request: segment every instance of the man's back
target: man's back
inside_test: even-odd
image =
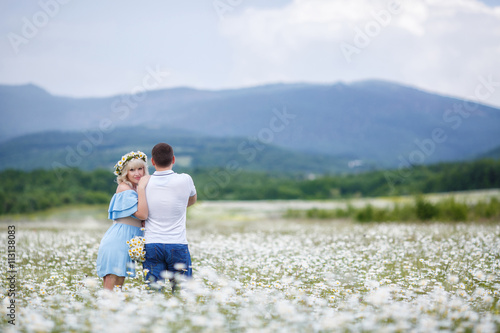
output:
[[[146,221],[145,238],[147,243],[180,244],[188,244],[186,236],[186,209],[188,205],[189,198],[195,195],[196,191],[192,178],[186,174],[178,174],[170,170],[165,171],[156,171],[151,177],[146,188],[146,195],[148,206],[148,217]]]

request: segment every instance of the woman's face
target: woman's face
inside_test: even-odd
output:
[[[144,167],[142,166],[138,166],[136,167],[131,167],[128,172],[127,175],[128,180],[133,184],[136,185],[138,184],[140,179],[144,176],[145,172]]]

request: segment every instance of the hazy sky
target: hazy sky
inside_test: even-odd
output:
[[[34,1],[2,0],[0,4],[0,83],[9,84],[34,83],[57,95],[83,96],[105,96],[131,92],[144,87],[149,89],[184,86],[206,89],[234,88],[280,82],[334,83],[340,81],[349,82],[366,79],[385,79],[448,95],[478,100],[483,103],[500,106],[500,1],[456,0],[198,0],[185,1],[161,0],[138,1],[120,0],[95,1],[71,0],[42,0]]]

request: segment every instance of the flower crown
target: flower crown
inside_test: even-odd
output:
[[[122,173],[123,169],[128,162],[133,159],[141,159],[145,162],[147,163],[147,155],[140,151],[135,152],[133,151],[122,156],[121,160],[119,160],[116,165],[115,163],[114,170],[114,174],[118,176]]]

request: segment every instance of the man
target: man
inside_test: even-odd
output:
[[[172,291],[175,292],[175,274],[180,274],[188,277],[192,277],[191,259],[186,236],[186,208],[194,204],[197,199],[196,190],[192,178],[187,174],[179,174],[171,170],[176,160],[171,146],[165,143],[159,143],[152,148],[151,161],[156,170],[150,178],[142,180],[147,183],[145,191],[148,209],[148,216],[145,222],[145,249],[146,253],[143,268],[149,271],[145,277],[152,282],[163,281],[167,275],[172,282]]]

